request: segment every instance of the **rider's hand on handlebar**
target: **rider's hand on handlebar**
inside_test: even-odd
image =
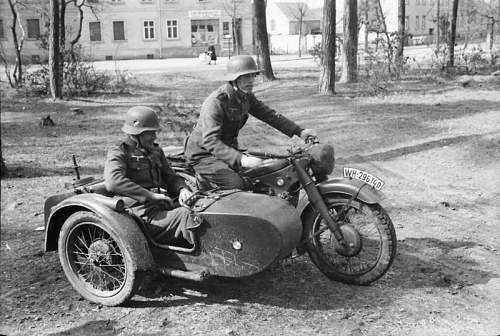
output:
[[[257,157],[252,156],[242,155],[241,160],[241,166],[244,168],[253,168],[261,164],[263,160]]]
[[[311,129],[303,129],[300,134],[300,138],[302,139],[307,143],[311,141],[317,140],[318,137],[316,131]]]
[[[184,188],[180,190],[179,195],[179,203],[184,206],[186,201],[194,194],[191,191],[186,188]]]

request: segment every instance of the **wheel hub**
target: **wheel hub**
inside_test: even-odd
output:
[[[89,248],[89,253],[88,257],[91,262],[95,265],[99,265],[103,263],[111,264],[111,254],[112,248],[109,242],[105,240],[100,239],[92,243]]]
[[[349,225],[343,225],[339,228],[344,238],[345,246],[341,246],[337,243],[336,250],[341,256],[350,257],[357,255],[361,251],[362,247],[362,241],[359,233],[356,229]]]

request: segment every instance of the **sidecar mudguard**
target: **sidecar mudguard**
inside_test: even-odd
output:
[[[138,254],[138,262],[139,260],[138,270],[151,270],[155,266],[153,257],[147,241],[139,226],[134,219],[125,213],[114,210],[112,205],[117,203],[120,208],[119,202],[115,199],[98,194],[90,193],[79,194],[68,197],[69,193],[61,195],[51,200],[47,199],[45,208],[49,211],[46,215],[45,232],[45,252],[57,250],[59,235],[62,226],[69,216],[78,211],[88,211],[92,212],[96,215],[108,226],[109,230],[113,232],[122,239],[130,242],[133,246],[134,251]],[[55,201],[62,198],[63,200],[54,205]]]
[[[382,199],[382,195],[369,185],[361,181],[348,178],[335,178],[319,183],[317,186],[321,195],[332,194],[340,194],[349,197],[356,196],[356,198],[365,203],[370,204],[380,203]],[[309,206],[310,202],[306,194],[302,194],[300,198],[297,208],[300,214]]]
[[[188,271],[201,267],[213,275],[231,277],[239,277],[248,276],[262,271],[273,262],[290,254],[298,243],[302,234],[302,227],[299,214],[295,208],[282,199],[261,194],[241,191],[235,191],[217,199],[201,199],[195,204],[194,209],[201,206],[204,210],[195,214],[203,220],[201,226],[195,231],[199,241],[199,248],[198,253],[192,254],[175,253],[171,254],[156,250],[154,254],[157,264]],[[204,203],[212,203],[205,208]]]

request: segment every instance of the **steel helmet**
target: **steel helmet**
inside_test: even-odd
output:
[[[257,74],[260,72],[255,61],[252,56],[246,55],[239,56],[235,56],[230,59],[227,64],[227,69],[225,79],[229,81],[235,81],[239,77],[243,75],[250,74]]]
[[[156,113],[152,108],[145,106],[134,106],[127,111],[124,124],[121,130],[127,134],[134,135],[138,135],[145,131],[158,131],[160,128],[159,121],[158,117]]]

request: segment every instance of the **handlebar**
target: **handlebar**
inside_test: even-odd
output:
[[[253,156],[261,158],[270,159],[285,159],[290,157],[290,154],[285,154],[287,155],[267,152],[247,151],[247,153],[249,156]]]

